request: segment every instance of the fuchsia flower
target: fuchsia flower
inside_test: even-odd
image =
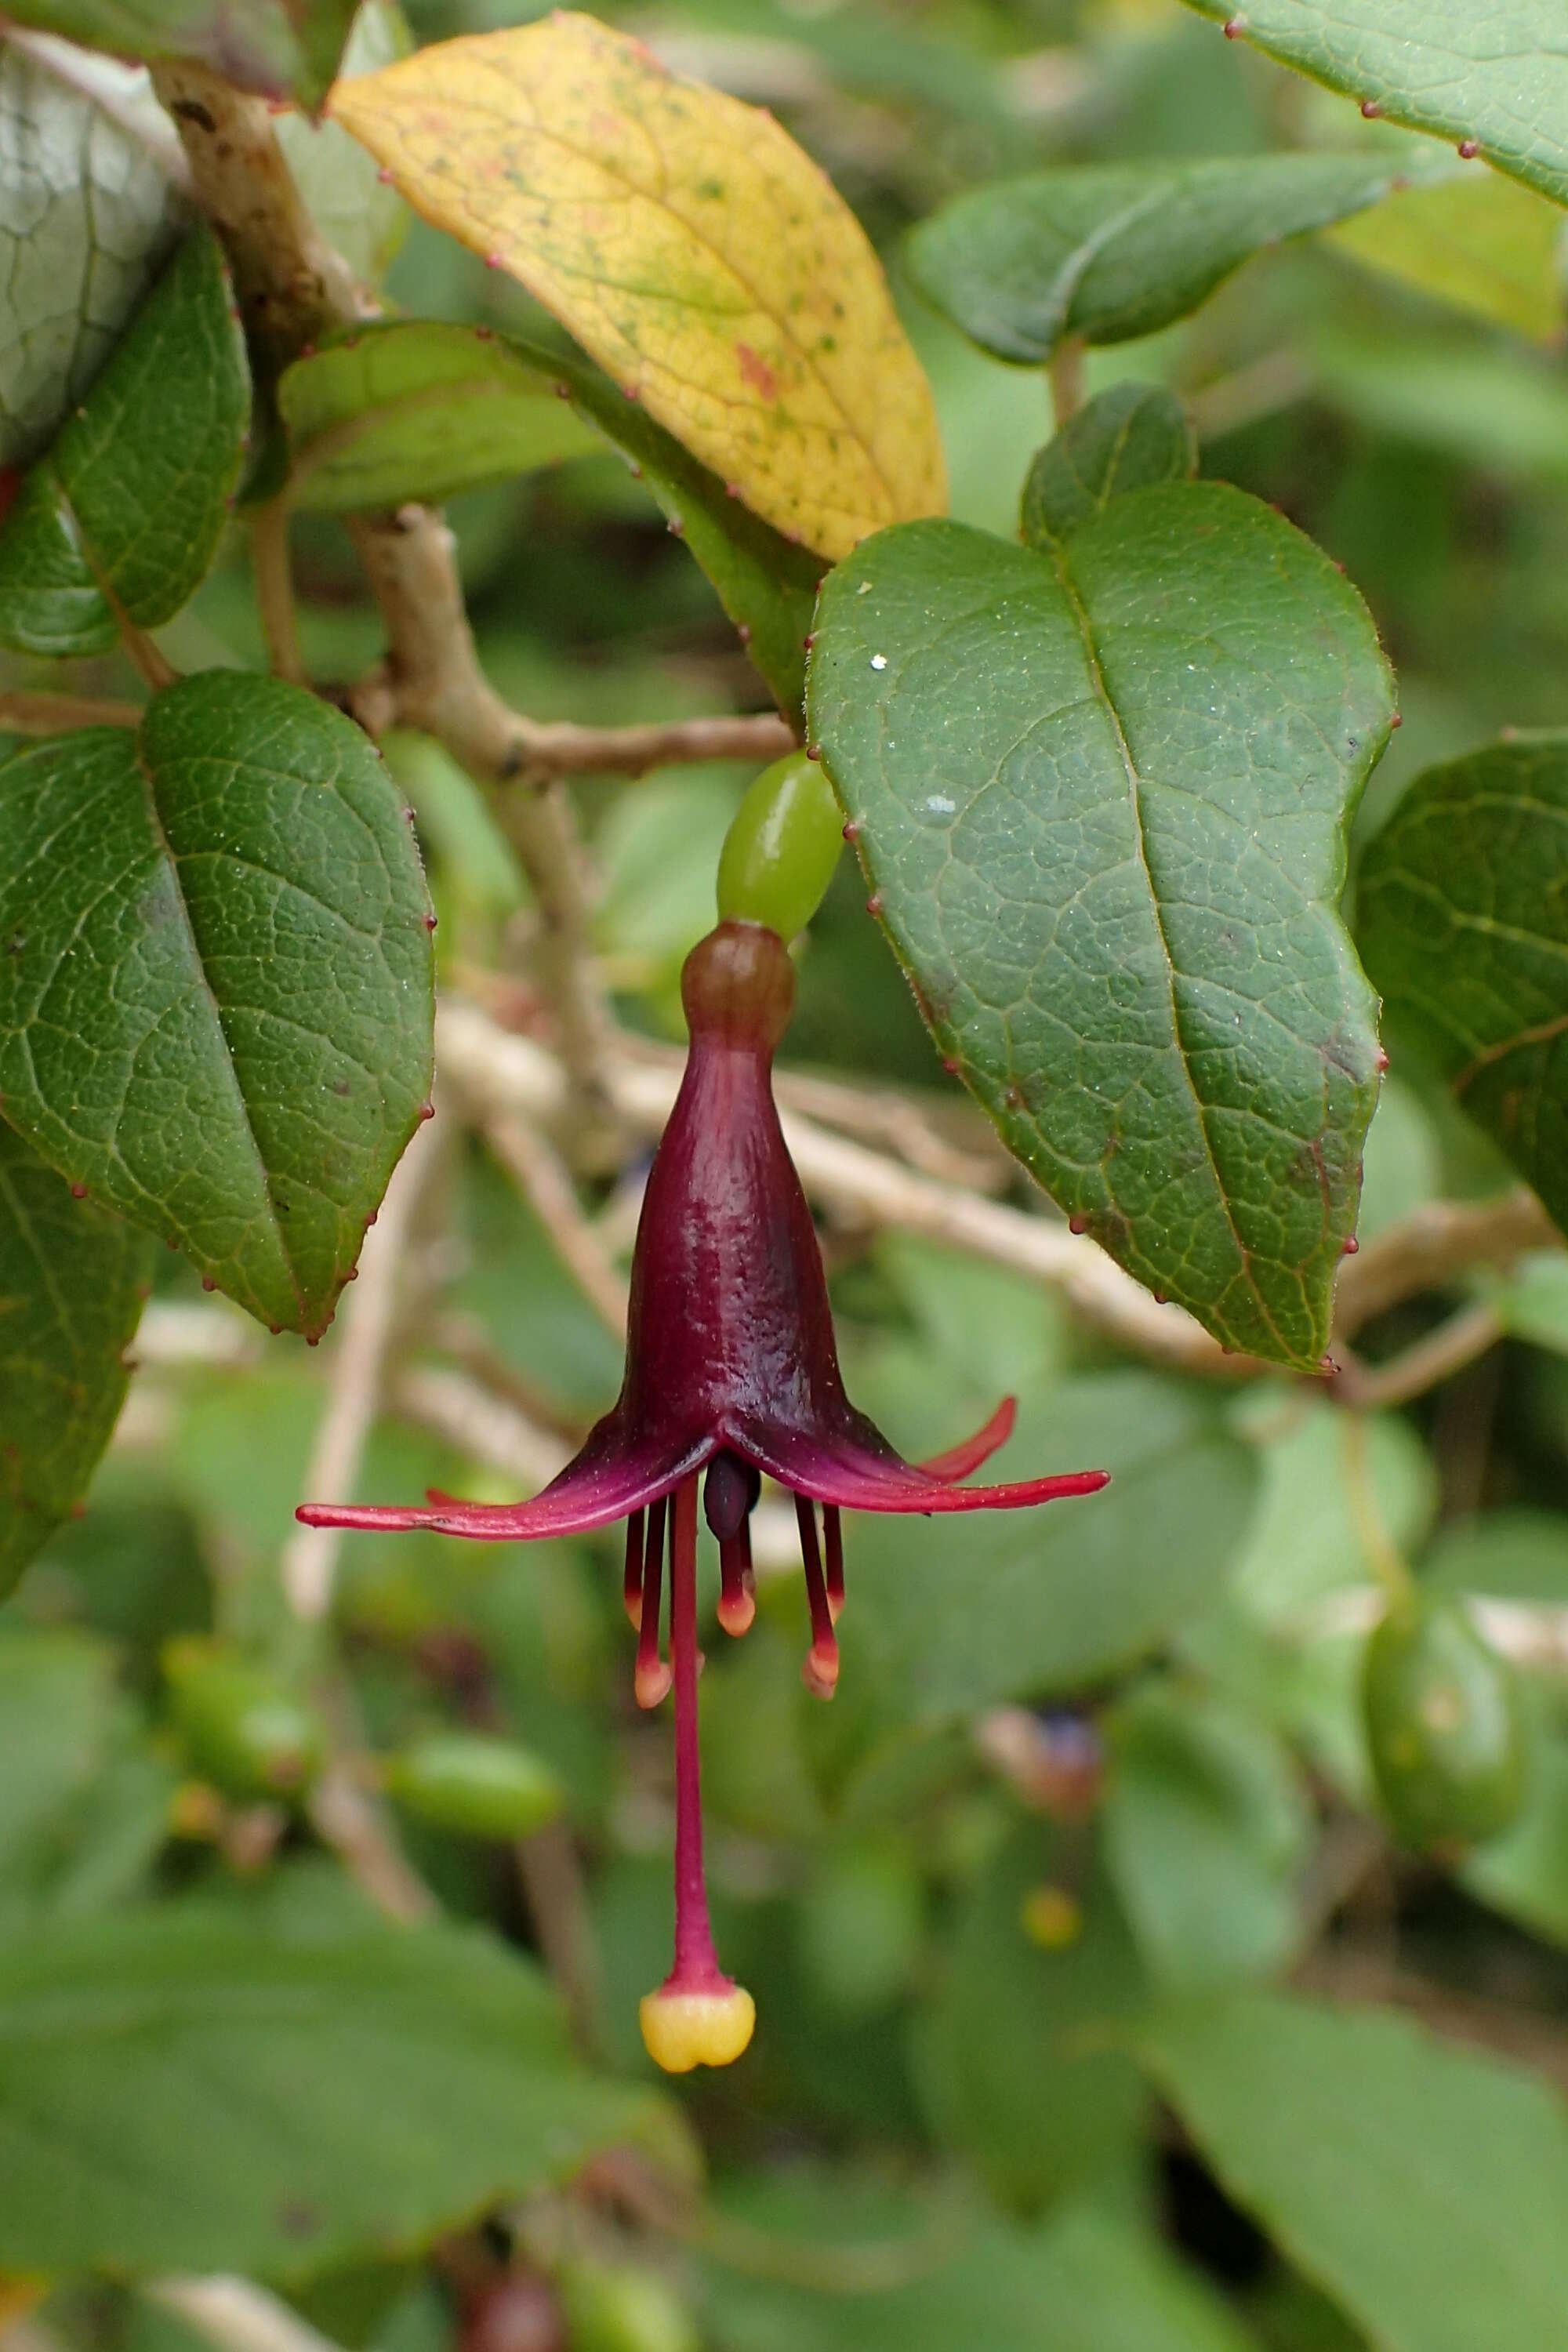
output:
[[[697,1731],[696,1547],[698,1480],[721,1556],[720,1624],[742,1634],[754,1614],[748,1520],[765,1473],[795,1496],[813,1630],[804,1678],[819,1696],[831,1696],[839,1673],[836,1622],[844,1599],[841,1509],[921,1513],[1017,1507],[1100,1489],[1108,1474],[1089,1471],[986,1487],[959,1486],[1011,1433],[1011,1399],[973,1439],[923,1465],[909,1465],[844,1394],[819,1245],[772,1098],[771,1059],[793,1011],[794,974],[783,940],[757,923],[723,922],[690,953],[681,977],[690,1042],[683,1084],[650,1171],[633,1262],[626,1370],[620,1396],[566,1468],[536,1498],[513,1506],[479,1506],[433,1494],[426,1508],[307,1505],[297,1515],[308,1524],[377,1529],[424,1529],[493,1541],[565,1535],[626,1521],[625,1601],[638,1635],[635,1694],[649,1708],[675,1687],[677,1786],[675,1965],[664,1986],[641,2004],[649,2052],[670,2071],[731,2061],[747,2045],[754,2016],[751,1998],[721,1973],[711,1943],[702,1865]],[[659,1657],[659,1616],[668,1515],[671,1667]]]

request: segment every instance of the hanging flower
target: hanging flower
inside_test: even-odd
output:
[[[512,1506],[481,1506],[432,1494],[428,1508],[307,1505],[297,1515],[308,1524],[386,1530],[422,1528],[491,1541],[561,1536],[626,1521],[625,1604],[639,1636],[634,1685],[639,1705],[652,1708],[675,1686],[677,1784],[675,1964],[668,1979],[640,2006],[648,2051],[668,2071],[729,2063],[747,2046],[755,2017],[751,1997],[721,1972],[711,1943],[702,1864],[697,1727],[696,1559],[698,1485],[721,1557],[720,1624],[732,1635],[745,1633],[754,1612],[748,1521],[765,1473],[795,1496],[813,1633],[803,1675],[811,1690],[830,1698],[839,1675],[836,1623],[844,1598],[841,1510],[927,1513],[1018,1507],[1098,1490],[1107,1475],[1095,1470],[981,1488],[958,1485],[1007,1438],[1015,1417],[1010,1399],[970,1441],[920,1466],[908,1464],[844,1393],[816,1234],[772,1099],[771,1059],[793,1011],[794,975],[783,940],[756,922],[722,922],[688,957],[680,984],[691,1039],[681,1088],[649,1173],[633,1261],[626,1370],[620,1396],[573,1460],[536,1498]],[[670,1588],[668,1664],[660,1656],[660,1607],[668,1527]]]

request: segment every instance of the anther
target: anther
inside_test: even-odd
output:
[[[634,1676],[634,1692],[637,1705],[647,1710],[658,1706],[668,1693],[672,1680],[671,1669],[659,1656],[660,1608],[666,1506],[662,1497],[654,1502],[648,1511],[647,1538],[644,1557],[638,1646]]]
[[[839,1654],[821,1564],[813,1502],[807,1497],[796,1496],[795,1503],[813,1632],[812,1645],[803,1664],[802,1678],[806,1688],[824,1699],[831,1698],[835,1694],[839,1670]]]
[[[643,1592],[643,1550],[645,1528],[645,1513],[640,1509],[630,1514],[626,1521],[626,1554],[623,1584],[623,1599],[627,1616],[633,1627],[640,1631]]]

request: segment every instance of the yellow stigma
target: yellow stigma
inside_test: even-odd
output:
[[[685,2074],[699,2065],[721,2066],[733,2063],[748,2047],[755,2023],[755,2006],[750,1992],[732,1984],[726,1991],[672,1992],[661,1987],[644,1997],[639,2005],[639,2020],[645,2045],[656,2063],[668,2074]]]

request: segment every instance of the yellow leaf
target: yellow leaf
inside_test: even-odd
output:
[[[898,320],[880,267],[856,219],[823,173],[766,112],[668,73],[643,47],[583,15],[560,13],[525,27],[435,45],[394,66],[336,86],[329,110],[374,153],[416,210],[520,279],[629,394],[773,527],[836,560],[875,528],[943,510],[945,475],[930,389]]]
[[[1438,184],[1408,190],[1328,230],[1328,238],[1365,266],[1405,281],[1445,301],[1510,327],[1540,342],[1560,341],[1563,324],[1562,267],[1563,213],[1548,198],[1478,163]]]

